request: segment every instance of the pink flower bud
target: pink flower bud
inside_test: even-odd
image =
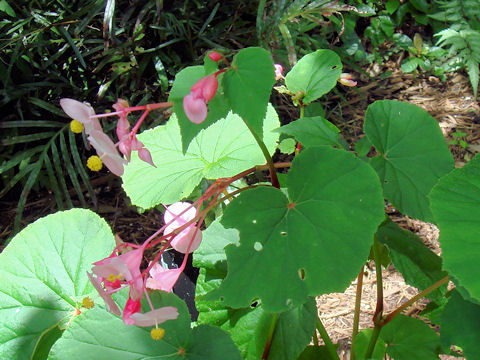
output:
[[[153,161],[151,154],[149,150],[145,148],[142,148],[138,150],[138,155],[140,159],[155,167],[156,167]]]
[[[167,234],[184,225],[191,220],[195,218],[196,214],[196,209],[192,204],[185,202],[177,202],[167,207],[164,216],[164,221],[167,225],[163,234]],[[196,250],[200,245],[202,238],[202,234],[201,230],[197,228],[195,223],[193,223],[178,233],[171,242],[171,246],[177,251],[183,253],[190,253]]]
[[[155,263],[149,272],[150,276],[146,282],[146,287],[153,289],[171,292],[174,286],[183,270],[181,268],[171,269],[165,269],[160,263]]]
[[[353,78],[351,74],[347,73],[342,73],[338,81],[342,84],[349,87],[353,87],[357,85],[357,82],[352,80]]]
[[[283,69],[282,65],[278,64],[274,64],[275,72],[275,80],[285,79],[284,78],[283,74]]]
[[[122,318],[124,323],[128,325],[133,325],[135,324],[135,320],[131,318],[131,314],[132,315],[141,311],[141,305],[140,298],[136,299],[138,300],[133,300],[133,299],[129,297],[127,301],[124,309]]]
[[[214,97],[217,91],[218,87],[218,81],[215,75],[211,75],[204,77],[199,80],[192,86],[191,91],[192,95],[197,98],[201,98],[207,103]]]
[[[208,56],[212,61],[217,62],[221,60],[222,59],[222,55],[215,51],[211,51],[208,55]]]
[[[194,123],[199,124],[203,122],[206,118],[208,113],[206,102],[201,98],[196,98],[191,94],[189,94],[183,98],[183,107],[185,114],[189,120]]]

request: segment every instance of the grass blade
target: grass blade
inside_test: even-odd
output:
[[[58,153],[58,149],[55,143],[53,141],[51,147],[53,159],[53,163],[57,178],[59,180],[64,196],[66,202],[67,208],[73,208],[73,204],[69,193],[61,167],[60,158]]]
[[[89,177],[85,169],[85,166],[82,161],[79,154],[74,133],[69,130],[69,141],[71,153],[73,159],[77,170],[90,196],[92,202],[95,208],[97,207],[97,199],[94,191],[90,183]]]
[[[63,131],[59,136],[60,140],[60,147],[65,166],[66,168],[74,188],[78,196],[81,203],[82,207],[87,207],[83,193],[77,178],[77,173],[72,165],[70,158],[68,149],[67,148],[64,133]]]
[[[65,210],[62,198],[62,194],[59,187],[57,179],[55,177],[51,161],[49,156],[45,156],[44,160],[47,172],[49,179],[49,183],[53,193],[59,210]]]
[[[23,151],[19,153],[6,162],[0,165],[0,174],[1,174],[10,169],[18,164],[22,161],[32,156],[37,153],[42,151],[45,147],[44,145],[39,145],[37,147]]]
[[[64,123],[54,121],[42,120],[27,120],[23,121],[9,121],[1,123],[0,124],[0,128],[8,128],[29,127],[61,127],[65,125]]]
[[[18,173],[14,175],[6,185],[0,192],[0,198],[2,197],[13,187],[24,177],[29,173],[35,168],[35,164],[29,164],[21,169]]]
[[[51,138],[57,133],[53,132],[41,132],[43,133],[39,133],[27,135],[13,136],[9,138],[5,138],[0,141],[0,145],[4,146],[16,144],[29,142],[36,141],[48,138]]]
[[[58,26],[57,28],[62,35],[67,41],[73,50],[83,68],[87,68],[86,64],[78,48],[67,30],[62,26]]]
[[[29,102],[35,105],[48,111],[53,114],[57,115],[61,117],[68,118],[68,116],[59,108],[45,101],[38,98],[33,97],[29,97]]]

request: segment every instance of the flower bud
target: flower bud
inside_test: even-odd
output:
[[[217,62],[221,60],[222,59],[222,55],[215,51],[211,51],[208,55],[208,56],[212,61]]]

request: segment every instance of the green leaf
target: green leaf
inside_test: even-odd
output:
[[[391,15],[396,11],[400,4],[400,1],[398,0],[389,0],[385,3],[385,7],[388,13]]]
[[[355,152],[356,150],[358,156],[362,157],[367,155],[370,151],[372,147],[372,145],[367,136],[365,136],[361,138],[355,143]]]
[[[475,99],[477,97],[479,80],[479,63],[472,57],[468,59],[467,64],[467,68],[469,77],[473,90]]]
[[[273,61],[270,54],[264,49],[256,47],[249,47],[238,52],[233,61],[231,69],[225,73],[223,80],[223,85],[225,94],[231,105],[232,110],[243,118],[252,130],[262,139],[263,130],[262,126],[272,88],[275,82],[275,78]]]
[[[373,331],[373,329],[364,329],[360,331],[357,335],[355,339],[354,345],[354,349],[357,359],[361,359],[364,360]],[[368,359],[380,360],[384,359],[386,351],[386,346],[384,341],[379,337],[374,348],[372,356]]]
[[[417,58],[413,57],[410,57],[402,61],[401,68],[402,72],[405,73],[410,73],[417,69],[419,62]]]
[[[292,154],[296,149],[296,143],[295,139],[291,138],[288,138],[284,139],[279,143],[278,148],[282,154]]]
[[[226,256],[224,248],[229,244],[233,244],[237,245],[239,242],[239,235],[237,229],[226,229],[217,218],[202,234],[202,241],[199,247],[195,252],[193,258],[193,265],[197,267],[201,267],[215,269],[219,263],[226,261]]]
[[[387,345],[387,353],[396,360],[408,360],[417,359],[428,360],[433,359],[438,360],[438,354],[440,350],[440,340],[436,332],[425,323],[418,319],[402,315],[398,315],[381,330],[380,337]]]
[[[440,230],[440,236],[439,240],[442,248],[443,266],[448,271],[468,290],[472,297],[480,300],[480,283],[477,276],[478,268],[478,260],[480,256],[480,213],[480,155],[478,154],[461,169],[456,169],[441,179],[429,195],[433,214]]]
[[[4,12],[10,16],[13,17],[17,16],[16,15],[13,9],[8,3],[6,0],[1,0],[0,3],[0,11]]]
[[[287,179],[288,199],[281,190],[269,187],[260,187],[243,192],[228,205],[222,220],[223,225],[229,228],[236,227],[240,232],[240,246],[226,246],[228,273],[218,293],[223,297],[226,305],[236,308],[248,306],[253,299],[260,298],[266,311],[277,312],[288,310],[305,302],[308,295],[342,291],[357,274],[358,270],[367,258],[376,228],[384,216],[384,204],[377,176],[367,164],[348,152],[327,147],[314,147],[302,151],[294,160]],[[335,277],[331,277],[332,271],[340,268]]]
[[[320,146],[325,145],[342,147],[339,143],[339,129],[327,120],[319,116],[314,117],[304,117],[290,123],[274,130],[274,131],[293,136],[305,147]]]
[[[206,120],[200,124],[193,124],[186,116],[183,109],[183,98],[190,93],[190,89],[198,80],[206,75],[203,66],[192,66],[184,69],[177,74],[169,96],[169,101],[173,102],[173,107],[180,126],[182,150],[186,152],[189,145],[193,138],[203,129],[205,129],[218,120],[225,117],[230,109],[228,102],[223,93],[220,86],[214,98],[207,104],[208,110],[208,114]]]
[[[304,104],[308,104],[314,101],[330,91],[336,84],[339,77],[342,71],[342,64],[339,56],[334,52],[330,50],[318,50],[302,57],[286,76],[285,81],[287,88],[301,99]]]
[[[379,242],[387,246],[390,251],[390,258],[396,268],[403,276],[407,284],[414,286],[420,290],[424,290],[447,275],[446,271],[442,271],[442,261],[440,257],[427,248],[419,238],[411,232],[402,229],[388,218],[379,228],[376,235]],[[446,290],[446,284],[430,293],[427,297],[440,303]]]
[[[90,294],[94,291],[87,278],[86,271],[90,269],[93,262],[107,256],[114,246],[113,234],[105,221],[89,210],[75,209],[57,213],[38,220],[20,232],[11,242],[0,255],[0,329],[0,358],[24,360],[29,359],[37,342],[44,331],[52,327],[63,319],[71,317],[75,307],[75,299],[80,301],[83,295]]]
[[[448,348],[451,345],[457,345],[462,348],[465,358],[470,359],[479,359],[478,345],[480,342],[480,330],[479,326],[480,320],[480,305],[472,303],[463,299],[457,291],[453,291],[448,302],[443,310],[441,317],[441,332],[440,337],[443,345]]]
[[[367,108],[364,130],[369,139],[379,153],[370,163],[377,172],[383,185],[384,195],[389,201],[403,213],[412,217],[426,221],[433,222],[433,217],[430,210],[427,195],[440,177],[450,171],[453,167],[453,157],[449,151],[444,138],[436,120],[423,110],[412,104],[397,101],[383,100],[374,103]]]
[[[297,360],[331,360],[331,356],[328,350],[325,346],[307,346],[304,350],[300,355]],[[338,345],[334,345],[337,346],[338,348]]]
[[[166,306],[173,306],[177,308],[179,313],[179,318],[158,325],[165,330],[165,336],[159,341],[153,340],[150,335],[151,328],[144,328],[125,325],[120,318],[98,307],[86,312],[67,329],[62,337],[54,346],[48,360],[80,359],[87,353],[89,360],[101,360],[105,359],[128,360],[159,358],[167,357],[171,359],[240,359],[240,355],[228,335],[221,330],[208,326],[200,326],[190,331],[190,317],[185,303],[173,294],[162,292],[159,296],[160,300],[154,302],[155,308]],[[187,354],[182,356],[181,352]]]
[[[229,113],[226,118],[215,123],[207,129],[201,131],[191,143],[186,153],[181,152],[180,130],[175,115],[164,125],[141,133],[138,138],[150,151],[156,168],[140,160],[136,153],[132,154],[132,160],[126,167],[122,177],[124,189],[134,204],[143,208],[150,208],[161,203],[173,203],[189,195],[201,180],[202,178],[213,179],[232,176],[251,167],[265,162],[263,155],[245,124],[237,114]],[[272,154],[275,150],[278,135],[270,131],[279,126],[278,116],[272,106],[269,106],[264,123],[264,142]]]

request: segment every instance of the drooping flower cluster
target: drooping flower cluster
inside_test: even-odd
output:
[[[75,132],[81,132],[83,127],[89,142],[95,149],[99,158],[89,159],[87,166],[93,171],[97,171],[101,169],[101,162],[113,173],[118,176],[123,175],[124,167],[130,160],[132,151],[137,151],[140,159],[155,167],[151,154],[137,138],[136,134],[140,125],[151,110],[172,105],[169,103],[162,103],[136,107],[129,107],[128,102],[122,99],[118,99],[117,103],[113,105],[116,112],[104,114],[96,115],[94,109],[87,103],[83,103],[73,99],[65,98],[60,100],[60,104],[65,113],[72,118],[71,129]],[[98,117],[117,116],[119,117],[116,130],[118,141],[116,144],[104,133]],[[130,131],[130,125],[127,117],[130,112],[143,109],[144,113],[140,118],[134,128]],[[125,155],[126,159],[122,158],[118,150]]]
[[[357,82],[353,80],[353,76],[349,73],[341,73],[340,77],[338,80],[341,84],[349,87],[353,87],[357,85]]]
[[[152,307],[150,312],[141,313],[141,300],[145,294],[151,307],[146,288],[171,292],[180,275],[186,267],[187,255],[179,269],[166,269],[158,261],[162,252],[170,245],[176,250],[186,254],[190,253],[197,249],[202,239],[202,234],[198,224],[194,221],[198,215],[197,209],[190,203],[178,202],[166,207],[164,217],[165,225],[158,233],[162,231],[164,235],[154,241],[156,234],[148,239],[141,246],[120,242],[116,239],[118,245],[110,256],[94,263],[91,273],[87,273],[90,280],[95,288],[106,304],[108,311],[118,315],[122,314],[123,322],[128,325],[145,326],[156,326],[164,321],[176,319],[178,315],[177,309],[173,307],[164,307],[157,310]],[[147,269],[141,270],[141,265],[145,249],[156,245],[161,240],[167,240],[167,244],[162,248],[159,255],[149,265]],[[113,299],[112,294],[126,287],[129,287],[129,296],[122,313]],[[152,331],[152,337],[162,338],[159,331]]]

